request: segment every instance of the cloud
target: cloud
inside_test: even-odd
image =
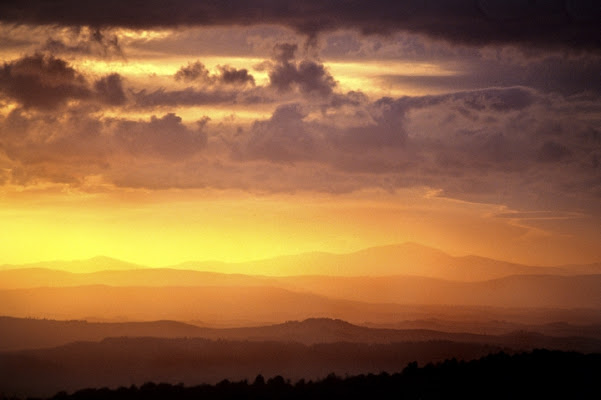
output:
[[[360,153],[369,149],[380,148],[378,149],[390,148],[395,149],[402,147],[406,144],[407,136],[405,125],[407,107],[402,101],[398,102],[388,98],[383,98],[369,105],[367,112],[369,116],[364,124],[357,126],[353,126],[335,130],[332,135],[328,135],[328,140],[334,147],[350,153]]]
[[[356,92],[346,95],[334,92],[337,85],[334,79],[321,63],[309,60],[295,61],[295,55],[298,45],[286,43],[275,45],[273,60],[262,63],[260,69],[267,69],[270,82],[268,86],[255,86],[255,78],[245,69],[237,69],[227,65],[217,67],[217,73],[211,73],[202,62],[196,61],[181,67],[174,75],[175,81],[182,81],[192,85],[184,89],[170,90],[163,88],[152,91],[144,90],[132,91],[134,106],[144,108],[172,106],[185,106],[228,103],[235,104],[246,104],[269,103],[285,100],[282,95],[287,94],[293,97],[298,92],[314,101],[319,97],[326,101],[321,105],[326,108],[330,106],[335,107],[356,102],[361,96]]]
[[[87,93],[79,99],[70,94],[60,98],[44,108],[15,98],[22,106],[0,119],[0,148],[5,156],[2,167],[4,181],[26,185],[38,181],[61,182],[75,187],[91,175],[100,175],[106,182],[123,186],[155,188],[180,187],[208,187],[288,191],[301,189],[340,192],[375,187],[393,191],[398,188],[427,186],[438,189],[445,196],[473,201],[503,202],[521,209],[527,204],[571,204],[570,196],[577,193],[583,200],[601,198],[601,133],[598,127],[599,104],[594,96],[566,96],[521,86],[457,91],[438,95],[389,97],[372,100],[359,92],[340,93],[331,88],[330,94],[304,94],[298,81],[293,81],[286,93],[278,95],[278,89],[270,84],[264,87],[249,84],[203,83],[201,77],[188,81],[193,87],[177,90],[136,91],[126,89],[120,75],[105,75],[90,83],[72,67],[59,60],[54,68],[50,56],[36,56],[37,64],[26,58],[7,63],[2,72],[26,71],[40,82],[54,87],[65,82],[78,85]],[[144,107],[159,107],[251,101],[275,101],[273,114],[248,125],[224,122],[209,125],[202,119],[195,124],[186,123],[169,110],[142,120],[101,117],[85,109],[87,103]],[[289,66],[297,72],[301,70],[294,45],[280,46],[268,67],[268,73]],[[65,106],[61,113],[47,112],[74,99],[84,104]],[[218,69],[208,77],[225,77],[225,69]]]
[[[109,159],[112,152],[110,140],[102,132],[102,123],[84,113],[73,112],[62,116],[57,116],[27,111],[17,108],[0,120],[0,148],[3,148],[10,161],[6,168],[10,173],[10,182],[25,185],[34,184],[38,181],[64,183],[76,186],[88,175],[100,173],[109,166]]]
[[[561,144],[557,143],[553,141],[547,141],[541,145],[538,151],[538,161],[548,163],[553,162],[558,162],[571,154],[571,151],[565,146]]]
[[[168,170],[170,163],[178,163],[190,159],[203,152],[207,144],[206,126],[208,119],[204,118],[196,122],[195,126],[185,125],[180,117],[171,112],[159,117],[153,116],[146,120],[131,120],[119,118],[105,118],[93,116],[84,112],[71,112],[59,117],[50,117],[46,114],[38,114],[16,109],[0,120],[0,148],[6,153],[2,169],[9,171],[10,181],[17,184],[28,185],[40,181],[48,181],[58,183],[66,183],[76,186],[83,182],[86,176],[97,175],[113,176],[116,169],[128,169],[141,162],[152,162]]]
[[[434,96],[431,99],[433,103],[439,101],[443,101],[456,102],[464,113],[475,112],[494,111],[502,113],[525,109],[532,105],[539,99],[531,89],[523,87],[508,87],[506,88],[493,88],[458,92],[446,95]]]
[[[281,92],[291,91],[296,87],[304,94],[315,94],[321,96],[327,96],[331,94],[336,85],[334,78],[326,70],[323,64],[314,61],[304,60],[298,63],[294,61],[297,45],[285,43],[276,45],[274,58],[275,64],[270,66],[269,77],[271,86]]]
[[[142,121],[131,121],[123,120],[109,121],[108,124],[116,142],[117,148],[125,151],[136,157],[143,156],[158,156],[165,159],[174,160],[186,158],[198,152],[206,146],[207,137],[203,130],[208,120],[204,119],[198,122],[198,128],[193,130],[184,125],[181,118],[173,113],[169,113],[161,117],[152,116],[148,122]]]
[[[225,84],[238,85],[244,85],[249,84],[253,86],[255,85],[255,81],[253,75],[249,74],[247,69],[237,69],[230,66],[226,65],[224,66],[218,66],[220,73],[217,77],[219,81]]]
[[[238,97],[239,93],[235,91],[211,90],[198,90],[190,87],[182,90],[174,90],[158,89],[154,91],[148,91],[144,89],[136,92],[132,92],[135,107],[146,108],[162,107],[187,106],[213,104],[234,103]]]
[[[51,3],[41,0],[32,0],[25,3],[17,0],[6,0],[0,6],[0,20],[11,23],[106,27],[127,27],[137,29],[160,27],[275,24],[291,27],[312,37],[320,32],[341,29],[357,29],[365,33],[388,33],[402,31],[413,32],[457,43],[477,45],[492,44],[516,44],[526,46],[584,49],[598,51],[601,34],[598,28],[601,21],[601,7],[596,1],[580,0],[546,2],[490,0],[438,0],[426,2],[419,0],[370,2],[341,0],[328,1],[312,0],[300,2],[289,0],[232,0],[226,4],[218,2],[191,2],[187,0],[175,0],[168,5],[158,1],[147,1],[141,8],[139,4],[110,0],[100,3],[89,0],[58,0]]]
[[[316,149],[311,133],[311,126],[303,120],[307,115],[299,104],[288,104],[277,107],[270,119],[262,121],[255,121],[251,127],[249,135],[242,147],[238,146],[234,147],[236,155],[244,159],[258,159],[288,163],[301,160],[308,160],[314,157]]]
[[[440,189],[442,195],[465,200],[509,204],[518,208],[555,205],[565,207],[573,201],[572,196],[592,199],[601,197],[601,169],[601,133],[596,126],[596,115],[601,109],[597,103],[583,98],[577,105],[573,99],[541,93],[525,87],[468,91],[432,96],[385,98],[353,106],[356,118],[349,118],[345,107],[329,109],[327,115],[316,113],[316,106],[293,104],[279,107],[270,118],[255,122],[249,131],[240,133],[233,149],[234,159],[243,164],[252,160],[270,163],[282,174],[278,178],[276,172],[270,179],[288,179],[302,170],[311,169],[317,174],[336,176],[347,190],[369,187],[394,188],[425,186]],[[303,187],[311,187],[311,178],[304,177]],[[322,180],[314,188],[324,189]],[[262,183],[257,182],[250,187],[262,187]]]
[[[386,74],[380,76],[381,84],[389,86],[417,88],[421,90],[451,91],[455,91],[459,88],[471,90],[480,88],[522,86],[546,92],[555,92],[564,95],[572,95],[585,92],[601,94],[601,76],[598,72],[601,68],[601,56],[569,56],[554,54],[540,54],[530,55],[507,51],[511,55],[504,55],[503,51],[495,52],[491,51],[493,55],[462,57],[455,65],[453,74],[419,76],[408,74]]]
[[[185,66],[180,67],[174,76],[175,80],[179,81],[183,81],[187,82],[194,81],[210,82],[210,73],[206,67],[201,62],[197,61],[193,63],[189,63]]]
[[[98,29],[83,28],[85,29],[72,29],[70,34],[57,38],[51,37],[46,40],[39,50],[43,52],[48,52],[52,54],[69,54],[92,55],[97,55],[105,57],[116,56],[123,57],[123,52],[118,38],[115,34],[109,35]]]
[[[238,103],[251,103],[262,102],[266,100],[265,95],[254,89],[255,84],[254,77],[245,69],[237,69],[227,65],[218,67],[218,73],[212,74],[199,60],[181,67],[174,75],[174,80],[196,85],[181,89],[171,90],[162,88],[151,91],[144,89],[131,91],[135,107],[147,108],[160,107],[187,106],[211,104]]]
[[[101,78],[94,83],[94,88],[99,98],[105,103],[111,105],[123,105],[126,101],[126,96],[123,88],[123,84],[121,76],[115,73],[111,74]]]
[[[20,59],[4,64],[0,70],[0,92],[17,101],[27,108],[55,109],[70,100],[86,99],[90,97],[92,93],[85,78],[74,69],[64,60],[50,56],[45,56],[39,53],[32,56],[26,56]]]
[[[254,86],[255,82],[254,77],[249,73],[247,69],[237,69],[228,65],[222,66],[218,66],[218,73],[212,75],[201,61],[196,61],[180,68],[174,76],[175,80],[189,82],[198,82],[204,85],[218,85],[222,84],[229,85],[243,86],[248,84]]]
[[[417,162],[426,152],[429,160],[433,157],[441,162],[449,162],[458,155],[453,152],[464,146],[459,157],[494,164],[515,156],[513,146],[494,123],[491,131],[486,130],[494,117],[506,120],[505,114],[526,110],[543,101],[534,92],[526,88],[508,88],[460,92],[435,96],[384,98],[371,102],[356,92],[337,96],[335,106],[325,115],[309,118],[310,105],[302,106],[296,103],[279,106],[269,119],[254,122],[243,145],[235,148],[237,156],[243,159],[260,159],[276,162],[319,161],[348,171],[378,173],[394,172],[403,165]],[[422,132],[409,133],[408,128],[415,111],[440,114],[430,120],[448,119],[458,114],[463,121],[456,121],[457,125],[449,123],[447,128],[440,126],[436,130],[446,130],[447,136],[436,135],[436,139],[431,139]],[[350,118],[341,107],[350,105],[355,108],[354,118]],[[466,125],[472,126],[472,133],[463,130]],[[348,101],[340,101],[342,96]]]
[[[0,94],[19,103],[27,109],[54,110],[64,106],[71,101],[82,102],[92,102],[112,106],[121,105],[126,102],[122,79],[119,74],[114,73],[100,78],[91,86],[86,78],[64,60],[53,56],[37,53],[4,64],[0,69]]]
[[[217,74],[209,74],[204,65],[198,62],[189,64],[179,70],[175,77],[187,81],[201,82],[201,88],[190,87],[178,90],[157,89],[152,91],[144,89],[137,90],[124,88],[124,78],[120,74],[112,73],[98,78],[91,85],[86,77],[64,60],[51,55],[37,53],[4,64],[0,69],[0,96],[17,102],[26,108],[50,111],[65,107],[72,101],[81,103],[111,106],[125,106],[132,100],[134,107],[145,108],[211,104],[238,103],[258,103],[271,101],[268,94],[261,90],[254,90],[254,77],[245,69],[238,69],[228,66],[219,66]]]

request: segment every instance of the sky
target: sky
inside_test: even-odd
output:
[[[345,253],[373,246],[411,241],[441,249],[454,255],[474,254],[521,263],[548,265],[601,262],[601,4],[591,0],[539,1],[512,0],[396,1],[318,0],[148,1],[3,1],[0,7],[0,264],[88,258],[103,255],[155,267],[193,260],[243,261],[313,251]]]

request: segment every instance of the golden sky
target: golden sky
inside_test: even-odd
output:
[[[183,9],[156,20],[154,12],[126,23],[127,8],[87,13],[67,1],[66,10],[20,13],[10,5],[0,7],[0,169],[0,264],[108,256],[150,266],[164,266],[192,260],[242,261],[313,251],[343,253],[373,246],[411,241],[435,247],[455,255],[474,254],[529,264],[559,264],[601,262],[601,105],[600,54],[586,24],[572,26],[572,35],[547,41],[544,20],[533,32],[524,25],[510,23],[505,31],[491,31],[476,14],[450,15],[465,28],[459,33],[444,15],[451,9],[422,9],[414,4],[406,17],[401,5],[391,5],[391,16],[378,10],[336,11],[322,4],[321,22],[311,25],[313,8],[296,5],[295,19],[270,10],[256,16],[236,1],[228,11],[182,2]],[[480,11],[500,25],[527,12],[513,3],[482,2]],[[584,19],[587,11],[575,8],[569,11]]]

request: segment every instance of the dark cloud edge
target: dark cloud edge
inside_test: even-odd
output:
[[[86,0],[27,1],[10,0],[0,3],[0,22],[20,24],[107,27],[124,27],[138,29],[198,26],[276,24],[290,27],[313,38],[321,32],[339,29],[356,29],[366,34],[386,34],[399,31],[408,31],[452,42],[471,45],[504,44],[599,51],[601,47],[601,3],[579,0],[547,2],[486,0],[425,1],[421,0],[368,2],[357,0],[309,0],[301,2],[289,0],[232,0],[225,2],[205,2],[185,0],[166,2],[156,0],[136,1],[108,0],[101,2]]]

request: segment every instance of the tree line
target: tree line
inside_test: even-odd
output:
[[[182,384],[154,383],[150,382],[139,386],[121,387],[116,389],[102,388],[92,388],[80,390],[73,393],[60,392],[47,400],[146,400],[171,399],[175,400],[286,399],[438,399],[446,398],[483,399],[515,399],[558,398],[601,399],[601,354],[588,354],[543,350],[535,350],[512,355],[501,352],[470,361],[447,360],[436,364],[430,363],[422,367],[415,362],[409,363],[401,372],[372,374],[342,377],[332,374],[320,380],[291,382],[280,375],[266,379],[260,374],[251,382],[246,380],[234,382],[224,380],[214,385],[207,384],[187,387]],[[1,400],[10,400],[5,396],[0,396]]]

